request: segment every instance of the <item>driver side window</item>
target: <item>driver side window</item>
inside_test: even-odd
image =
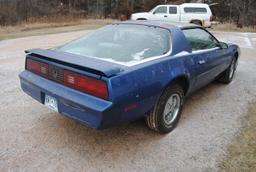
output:
[[[167,7],[163,6],[159,7],[154,11],[154,14],[163,14],[167,13]]]
[[[191,29],[184,29],[183,32],[189,44],[193,51],[202,50],[210,49],[213,48],[218,47],[218,42],[214,37],[204,30],[199,28],[193,28]]]

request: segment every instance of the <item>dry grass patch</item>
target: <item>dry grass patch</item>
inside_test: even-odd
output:
[[[3,39],[8,39],[22,37],[39,35],[66,32],[72,31],[85,30],[95,29],[105,25],[113,22],[113,20],[111,19],[85,19],[68,17],[65,19],[60,19],[62,18],[54,19],[50,19],[48,20],[44,18],[40,18],[37,20],[34,19],[27,22],[25,22],[15,26],[0,26],[0,40]]]
[[[241,32],[256,32],[256,28],[255,26],[239,28],[233,23],[220,23],[212,26],[213,30],[220,31],[226,31]]]
[[[227,154],[224,160],[223,160],[219,163],[220,171],[231,172],[255,172],[256,170],[256,101],[255,101],[251,103],[249,108],[245,116],[243,117],[242,122],[242,126],[240,131],[237,136],[231,143],[228,147]]]

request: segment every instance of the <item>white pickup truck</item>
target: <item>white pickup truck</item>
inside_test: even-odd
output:
[[[213,19],[212,13],[210,8],[208,4],[200,3],[184,3],[180,5],[159,5],[157,6],[149,12],[137,13],[132,14],[131,16],[131,20],[159,20],[172,21],[177,22],[192,23],[200,25],[204,27],[211,27],[211,22]]]

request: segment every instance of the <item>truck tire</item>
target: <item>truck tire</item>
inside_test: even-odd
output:
[[[139,18],[136,20],[148,20],[145,18]]]
[[[167,87],[167,88],[160,96],[157,101],[154,107],[148,116],[146,116],[146,123],[149,128],[153,130],[163,134],[171,132],[176,126],[180,118],[184,99],[184,92],[181,86],[175,83]]]
[[[202,26],[202,22],[199,20],[194,20],[189,23],[195,24],[201,26]]]

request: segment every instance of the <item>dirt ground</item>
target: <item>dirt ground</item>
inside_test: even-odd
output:
[[[66,22],[51,22],[51,20],[46,22],[40,21],[40,20],[34,23],[22,23],[18,25],[14,26],[0,26],[0,40],[13,39],[23,37],[34,36],[50,34],[54,34],[68,32],[73,32],[77,31],[86,30],[96,29],[105,25],[111,23],[115,22],[115,20],[109,19],[85,19],[87,20],[75,19],[73,20],[69,18],[65,18]],[[59,21],[65,20],[63,19],[59,19]],[[43,20],[47,20],[44,17]]]
[[[143,121],[139,121],[100,131],[89,128],[50,110],[32,99],[21,91],[19,83],[18,75],[24,68],[24,50],[30,48],[48,48],[62,44],[89,31],[80,31],[60,34],[37,36],[0,41],[0,172],[15,171],[29,171],[33,172],[42,171],[127,171],[217,171],[217,161],[225,154],[226,146],[237,132],[240,125],[240,118],[245,114],[248,105],[256,96],[256,56],[256,34],[242,33],[233,33],[213,32],[218,37],[224,41],[238,43],[241,47],[242,52],[237,73],[231,85],[224,85],[217,83],[213,83],[204,88],[187,98],[180,123],[174,131],[167,135],[160,135],[148,129]]]

